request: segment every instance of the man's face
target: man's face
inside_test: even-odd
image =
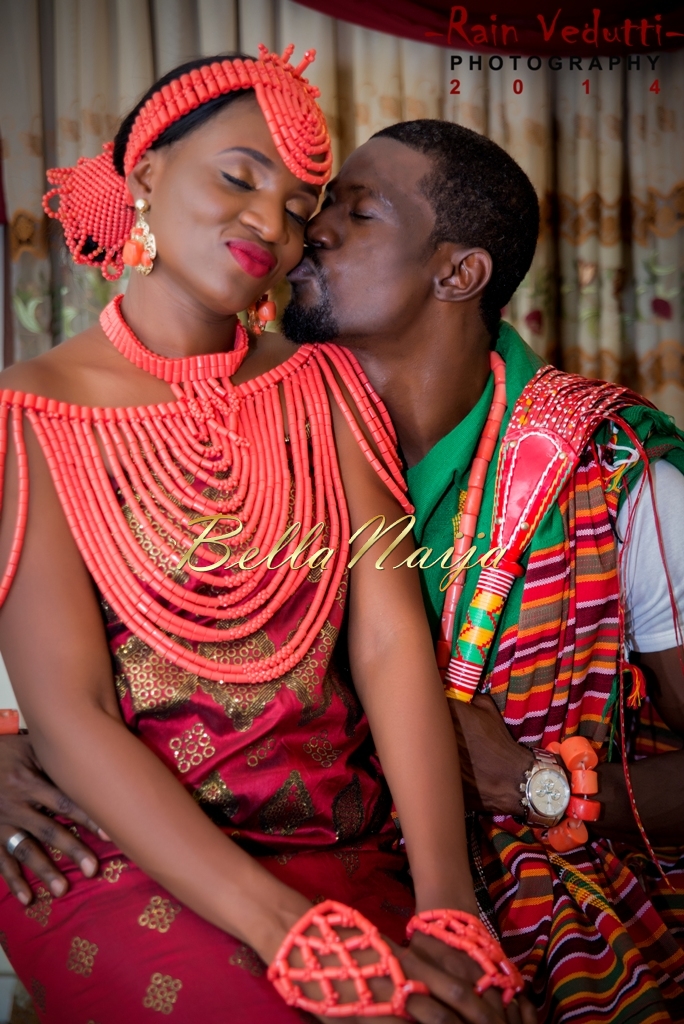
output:
[[[346,161],[337,177],[330,183],[322,209],[309,224],[307,234],[310,248],[301,263],[288,275],[294,294],[283,318],[283,330],[295,342],[361,339],[365,336],[393,335],[420,316],[433,288],[435,250],[431,239],[435,220],[433,209],[418,185],[432,169],[430,158],[390,138],[377,138],[360,147]]]

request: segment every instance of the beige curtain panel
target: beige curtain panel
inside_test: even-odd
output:
[[[509,151],[531,177],[542,203],[543,223],[534,264],[505,313],[535,350],[566,369],[631,384],[684,425],[684,315],[681,296],[684,265],[684,52],[640,58],[640,68],[603,64],[601,70],[550,69],[545,59],[538,70],[504,58],[500,70],[490,58],[411,42],[338,21],[286,0],[0,0],[0,123],[8,213],[6,293],[12,316],[6,318],[5,362],[30,357],[91,323],[112,291],[96,270],[71,267],[58,238],[47,226],[40,205],[47,165],[74,163],[80,155],[93,155],[113,135],[119,120],[155,78],[186,59],[239,49],[254,54],[260,41],[279,49],[292,40],[300,53],[313,46],[319,54],[309,76],[320,88],[338,163],[375,131],[400,119],[441,116],[485,133]]]

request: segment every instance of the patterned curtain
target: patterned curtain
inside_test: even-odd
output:
[[[642,54],[639,69],[621,64],[590,71],[569,70],[567,57],[559,70],[495,57],[448,50],[353,26],[286,0],[4,0],[0,8],[0,134],[3,146],[10,258],[11,338],[5,339],[5,361],[32,356],[91,323],[113,289],[95,271],[70,266],[56,233],[48,232],[40,207],[45,165],[73,163],[80,154],[93,155],[155,76],[196,55],[238,49],[253,53],[259,41],[279,48],[293,40],[299,52],[314,46],[319,54],[310,76],[321,89],[338,163],[373,132],[400,119],[442,116],[489,135],[513,155],[532,179],[542,203],[543,221],[535,262],[505,313],[535,350],[568,370],[631,384],[684,424],[684,314],[681,297],[684,249],[684,51],[659,55],[655,72]]]

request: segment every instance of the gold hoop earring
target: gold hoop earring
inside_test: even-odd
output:
[[[152,271],[154,260],[157,254],[156,241],[145,218],[145,214],[149,211],[150,207],[145,199],[139,199],[135,201],[136,217],[136,222],[130,233],[129,239],[125,242],[122,254],[123,263],[135,268],[141,275],[147,275]]]
[[[276,303],[268,299],[268,294],[263,294],[261,298],[250,305],[247,310],[248,324],[250,330],[256,334],[260,334],[266,327],[267,323],[274,321],[276,318]]]

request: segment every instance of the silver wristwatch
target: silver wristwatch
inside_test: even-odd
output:
[[[570,786],[565,771],[554,754],[539,748],[534,748],[532,752],[535,758],[534,766],[525,773],[525,781],[520,784],[520,790],[525,794],[521,801],[527,812],[527,824],[536,827],[552,827],[559,823],[567,809],[571,794]]]

